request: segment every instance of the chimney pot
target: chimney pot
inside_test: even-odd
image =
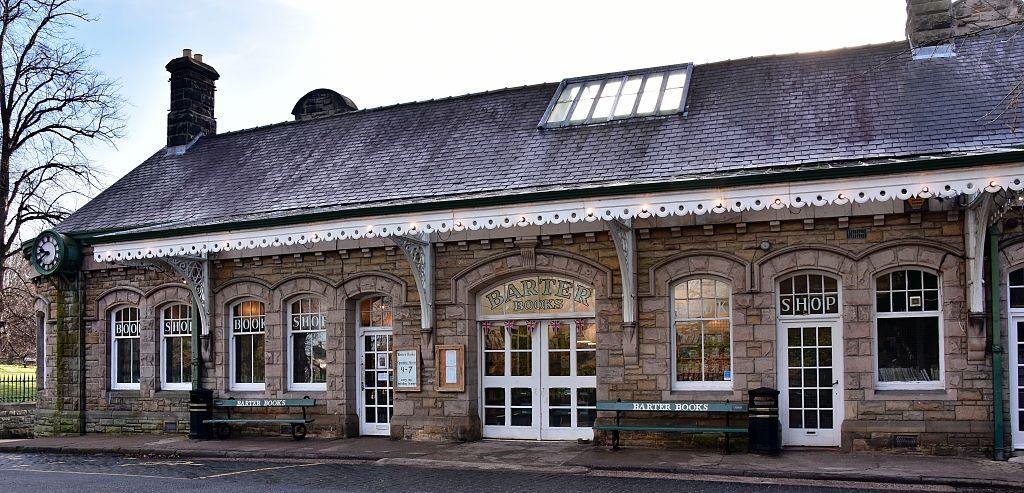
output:
[[[201,63],[203,62],[203,55],[201,54],[195,54],[194,56],[194,60]]]
[[[192,56],[192,50],[190,49],[183,49],[183,54],[182,56],[186,58],[191,58]]]

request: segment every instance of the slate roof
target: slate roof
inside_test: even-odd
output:
[[[685,114],[545,130],[536,128],[558,84],[546,84],[360,111],[314,121],[292,122],[201,138],[186,154],[166,156],[162,149],[65,220],[57,229],[69,233],[178,227],[286,217],[316,212],[554,190],[592,188],[596,194],[609,184],[658,182],[773,170],[796,166],[833,166],[898,157],[988,152],[997,147],[1024,144],[1015,127],[1016,110],[998,116],[1013,85],[1024,79],[1024,45],[985,38],[966,41],[955,58],[912,60],[905,41],[824,52],[744,59],[694,66]]]

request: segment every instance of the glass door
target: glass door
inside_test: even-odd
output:
[[[1014,449],[1024,449],[1024,409],[1021,404],[1024,399],[1024,317],[1011,319],[1009,338],[1010,342],[1009,355],[1010,394],[1012,437],[1012,445]]]
[[[837,323],[791,323],[782,325],[779,380],[780,390],[779,415],[782,427],[782,445],[807,446],[839,446],[843,408],[842,397],[841,335]]]
[[[367,330],[360,336],[358,360],[360,365],[359,378],[359,403],[360,435],[390,435],[390,420],[393,413],[394,401],[393,397],[394,375],[392,356],[392,334],[390,330]]]
[[[558,439],[593,438],[592,427],[596,412],[596,327],[593,320],[577,320],[513,321],[482,322],[483,345],[483,435],[492,438]]]

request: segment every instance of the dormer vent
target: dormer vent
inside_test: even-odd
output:
[[[358,110],[354,102],[350,99],[332,90],[322,88],[311,91],[300,98],[293,108],[292,113],[296,121],[307,120],[326,117]]]

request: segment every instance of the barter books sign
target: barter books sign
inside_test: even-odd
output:
[[[595,309],[594,287],[571,279],[553,276],[530,276],[509,281],[481,292],[478,296],[479,315],[492,316],[520,314],[567,313],[593,313]]]

